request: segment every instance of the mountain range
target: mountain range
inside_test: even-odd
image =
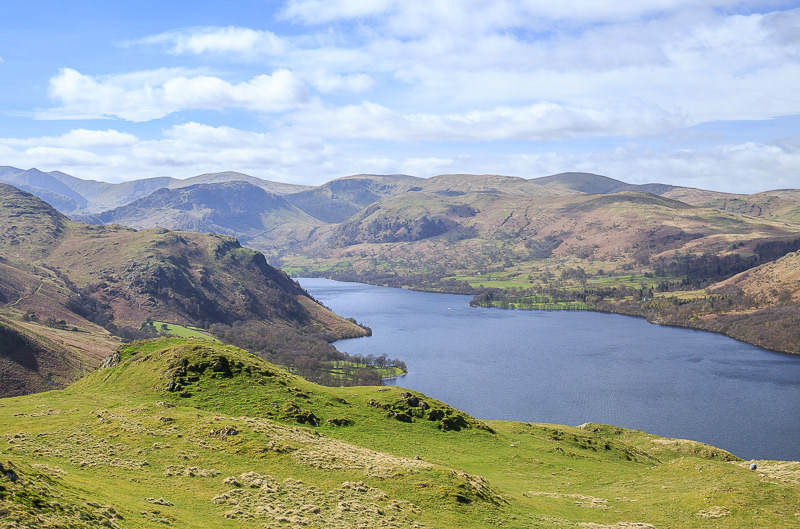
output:
[[[276,183],[232,172],[203,175],[185,180],[151,179],[115,184],[83,181],[58,172],[46,173],[3,168],[0,178],[31,186],[45,199],[56,192],[80,207],[62,210],[74,219],[98,225],[116,224],[141,229],[156,227],[227,234],[264,253],[270,263],[296,275],[316,275],[385,285],[474,294],[476,303],[525,308],[589,308],[640,315],[659,322],[721,331],[749,342],[785,352],[800,352],[792,329],[798,327],[795,313],[800,297],[800,284],[779,280],[782,291],[757,296],[733,283],[724,289],[720,283],[800,249],[800,190],[787,189],[742,195],[655,183],[635,185],[592,173],[567,173],[531,179],[499,175],[443,175],[427,178],[399,175],[353,175],[312,187]],[[770,334],[745,323],[774,319]]]

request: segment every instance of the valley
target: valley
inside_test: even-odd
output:
[[[800,1],[625,2],[280,0],[267,2],[46,2],[4,2],[0,22],[0,495],[0,529],[776,529],[800,527],[800,9]]]
[[[371,329],[332,313],[270,262],[291,273],[471,295],[474,305],[513,308],[578,309],[636,314],[661,323],[706,328],[778,350],[796,352],[798,226],[788,191],[777,198],[746,197],[714,205],[719,195],[665,186],[629,186],[598,175],[569,174],[532,181],[493,175],[448,175],[432,178],[358,175],[313,188],[274,187],[234,173],[199,176],[196,184],[150,190],[146,184],[129,184],[132,202],[92,214],[90,201],[70,218],[37,197],[9,185],[0,185],[0,322],[3,389],[0,410],[2,465],[0,509],[5,519],[32,526],[95,527],[207,526],[409,527],[692,527],[793,526],[799,494],[796,462],[750,461],[713,446],[599,424],[577,426],[480,420],[422,393],[380,384],[381,378],[406,371],[403,360],[339,352],[330,342],[371,334]]]
[[[800,352],[799,282],[791,280],[800,243],[800,191],[780,190],[741,195],[661,184],[632,185],[597,174],[567,173],[529,180],[499,175],[442,175],[426,179],[403,175],[353,175],[315,187],[279,184],[236,173],[216,173],[179,181],[144,181],[102,185],[56,173],[4,169],[6,181],[34,183],[43,198],[66,187],[76,194],[83,189],[84,207],[70,210],[74,219],[99,224],[120,224],[139,229],[163,228],[227,234],[264,253],[270,263],[295,276],[316,276],[390,286],[475,295],[475,305],[535,309],[587,309],[641,316],[650,321],[719,332],[759,346],[790,353]],[[99,190],[109,186],[126,189],[128,203],[95,214],[109,203]]]

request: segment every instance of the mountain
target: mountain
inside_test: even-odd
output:
[[[258,187],[269,193],[282,195],[301,192],[310,188],[310,186],[299,185],[269,181],[241,173],[232,171],[212,173],[200,175],[181,180],[177,180],[173,179],[168,186],[172,189],[191,186],[198,184],[228,183],[233,182],[245,182]]]
[[[589,194],[610,194],[628,191],[638,191],[661,195],[674,189],[676,186],[664,184],[630,184],[604,176],[590,173],[570,172],[532,179],[532,183],[554,189],[573,191]]]
[[[0,171],[0,182],[12,185],[36,195],[60,210],[69,213],[86,207],[88,202],[84,197],[60,181],[51,174],[42,172],[34,168],[26,171],[20,170],[10,167],[2,167]]]
[[[800,190],[780,190],[741,195],[655,183],[636,185],[592,173],[563,173],[530,180],[502,175],[440,175],[425,179],[402,175],[353,175],[311,188],[284,187],[237,173],[217,173],[174,182],[139,201],[96,216],[94,222],[113,222],[138,227],[164,225],[171,228],[221,232],[241,238],[247,245],[263,252],[271,263],[297,275],[322,275],[333,278],[478,295],[474,303],[533,308],[591,308],[636,314],[677,325],[713,327],[702,306],[712,304],[711,285],[800,248]],[[775,344],[747,325],[745,340],[771,348]],[[679,311],[655,302],[671,295],[683,309]],[[742,299],[726,299],[740,307]],[[782,344],[780,350],[795,351]],[[792,324],[785,317],[781,326]]]
[[[61,172],[55,171],[50,173],[53,177],[83,197],[86,203],[80,213],[87,213],[103,211],[123,205],[149,194],[158,189],[166,187],[175,182],[175,179],[167,177],[158,177],[118,183],[110,183],[91,180],[83,180]]]
[[[395,196],[372,205],[359,214],[339,225],[316,243],[304,249],[304,254],[324,260],[348,259],[354,271],[375,259],[399,273],[413,267],[419,272],[441,271],[442,277],[456,272],[483,273],[512,265],[527,266],[539,260],[553,258],[552,263],[598,269],[623,273],[628,266],[647,267],[651,260],[668,259],[679,251],[695,253],[732,251],[731,241],[737,241],[739,252],[752,251],[755,244],[769,239],[794,238],[798,225],[788,225],[772,220],[698,207],[657,195],[635,191],[599,195],[573,194],[540,197],[484,191],[443,194],[423,191]],[[353,252],[359,252],[361,258],[353,258]],[[398,245],[391,249],[385,243]]]
[[[236,172],[227,172],[204,174],[182,180],[169,177],[158,177],[114,183],[80,179],[59,171],[43,172],[36,169],[25,170],[5,166],[0,168],[0,183],[6,183],[27,191],[41,198],[55,207],[63,213],[70,215],[91,215],[123,206],[163,188],[175,189],[200,184],[225,183],[241,181],[250,183],[270,193],[280,194],[298,193],[306,190],[310,187],[269,181]]]
[[[259,236],[263,236],[277,227],[290,223],[311,223],[313,219],[288,201],[285,197],[270,192],[244,181],[198,184],[173,189],[163,188],[123,206],[88,218],[99,224],[121,224],[139,229],[157,227],[199,232],[211,232],[234,235],[245,243]]]
[[[612,426],[589,424],[576,426],[480,420],[425,395],[398,387],[329,388],[310,383],[238,348],[194,340],[162,339],[123,346],[99,369],[64,390],[0,400],[0,450],[0,507],[5,525],[33,527],[258,527],[465,528],[576,527],[595,528],[794,527],[800,494],[797,463],[769,461],[745,462],[722,450],[688,440],[668,439]]]
[[[280,336],[283,343],[300,333],[311,352],[316,342],[326,343],[339,337],[364,335],[363,329],[323,308],[285,274],[268,265],[262,253],[242,247],[237,240],[229,236],[153,229],[138,231],[120,226],[102,227],[73,222],[34,195],[0,183],[0,315],[14,322],[14,330],[4,326],[4,333],[23,333],[19,340],[52,344],[63,353],[63,363],[77,367],[68,372],[73,375],[94,367],[119,343],[111,334],[136,337],[143,323],[152,320],[207,329],[212,325],[259,325],[265,335]],[[49,364],[36,359],[40,367]],[[41,353],[53,352],[46,347]]]
[[[370,205],[381,200],[410,190],[423,179],[404,175],[355,175],[334,180],[320,186],[300,192],[287,195],[287,200],[316,219],[326,223],[336,223],[341,222]]]

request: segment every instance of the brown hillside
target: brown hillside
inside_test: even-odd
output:
[[[732,287],[740,289],[746,295],[752,298],[759,307],[766,307],[796,303],[800,303],[800,252],[793,252],[777,260],[746,271],[717,284],[709,289],[713,291],[728,290]]]
[[[269,266],[262,253],[242,247],[236,239],[226,236],[154,229],[139,231],[119,226],[99,227],[69,221],[36,197],[9,186],[0,186],[0,304],[0,314],[13,321],[14,331],[5,330],[11,341],[22,343],[6,353],[4,372],[14,373],[15,387],[40,390],[72,379],[74,374],[93,368],[119,344],[106,329],[123,337],[136,333],[147,319],[206,328],[216,324],[228,325],[257,324],[267,331],[281,328],[283,333],[319,334],[331,339],[364,335],[364,330],[319,305],[287,275]]]

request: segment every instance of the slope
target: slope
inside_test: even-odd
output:
[[[487,424],[426,396],[399,388],[327,388],[311,384],[237,348],[185,340],[163,340],[127,345],[102,368],[63,391],[0,400],[0,429],[9,433],[0,439],[6,477],[0,477],[0,508],[10,523],[79,523],[81,518],[121,529],[167,524],[176,527],[438,527],[576,528],[669,527],[790,527],[796,524],[796,506],[800,498],[797,463],[759,462],[757,472],[730,454],[710,446],[601,425],[564,426],[493,421]]]
[[[770,349],[800,354],[800,259],[800,252],[792,252],[779,259],[753,268],[710,286],[703,298],[715,301],[710,310],[698,311],[703,327],[730,335],[735,338],[751,341],[756,337],[757,343]]]
[[[51,173],[46,173],[34,168],[25,171],[5,166],[4,171],[0,172],[0,182],[9,184],[34,194],[63,211],[69,213],[87,207],[88,201],[81,195],[63,183]]]
[[[534,178],[529,182],[563,192],[577,192],[589,194],[609,194],[627,191],[635,191],[646,192],[660,195],[672,190],[675,186],[664,184],[630,184],[608,177],[591,173],[568,172],[544,177]]]
[[[111,209],[130,202],[161,188],[166,187],[177,180],[167,177],[156,177],[117,183],[111,183],[92,180],[84,180],[56,170],[48,174],[86,199],[86,203],[81,211],[75,213],[87,214]]]
[[[291,184],[266,180],[241,173],[232,171],[227,171],[218,173],[210,173],[196,176],[181,180],[175,180],[174,178],[168,187],[174,189],[200,184],[224,183],[237,182],[246,182],[260,188],[269,193],[273,193],[279,195],[301,192],[309,188],[309,186]]]
[[[648,193],[632,192],[598,195],[577,194],[542,197],[479,192],[451,195],[421,191],[384,200],[371,206],[304,248],[300,254],[284,259],[290,265],[322,269],[346,262],[342,268],[356,277],[363,272],[364,279],[377,268],[389,269],[404,277],[425,274],[433,281],[450,276],[473,276],[505,271],[526,277],[546,266],[559,275],[570,268],[624,275],[636,270],[652,272],[652,263],[671,262],[677,254],[706,254],[752,253],[759,242],[794,238],[798,225],[704,208],[695,208],[684,203]],[[412,278],[405,284],[417,286]]]
[[[258,324],[264,333],[280,333],[285,341],[300,333],[308,341],[325,343],[337,338],[364,335],[364,330],[325,309],[283,273],[269,266],[262,254],[242,247],[234,238],[220,235],[177,232],[160,229],[137,231],[119,226],[99,227],[72,222],[36,197],[10,186],[0,185],[0,313],[43,340],[57,345],[66,364],[76,364],[86,368],[95,367],[118,343],[108,332],[125,337],[141,336],[140,327],[149,320],[207,328],[214,324]]]
[[[413,188],[421,179],[405,175],[355,175],[334,180],[320,186],[300,192],[287,195],[287,200],[313,217],[325,223],[335,223],[343,221],[362,209],[379,200],[399,194]]]
[[[158,227],[198,232],[212,232],[236,236],[241,242],[246,243],[252,239],[265,236],[280,226],[291,223],[302,225],[315,222],[312,218],[288,202],[285,198],[243,181],[221,183],[198,184],[172,189],[162,188],[147,196],[120,207],[91,217],[92,222],[100,224],[121,224],[139,229]]]
[[[144,197],[159,189],[165,188],[174,189],[200,184],[221,183],[244,181],[261,188],[270,193],[281,194],[302,192],[309,186],[273,182],[233,171],[205,174],[181,180],[169,177],[156,177],[113,183],[81,179],[59,171],[43,172],[36,169],[23,170],[13,167],[5,166],[0,168],[0,183],[6,183],[27,191],[41,198],[66,214],[86,215],[95,214],[122,206]]]

